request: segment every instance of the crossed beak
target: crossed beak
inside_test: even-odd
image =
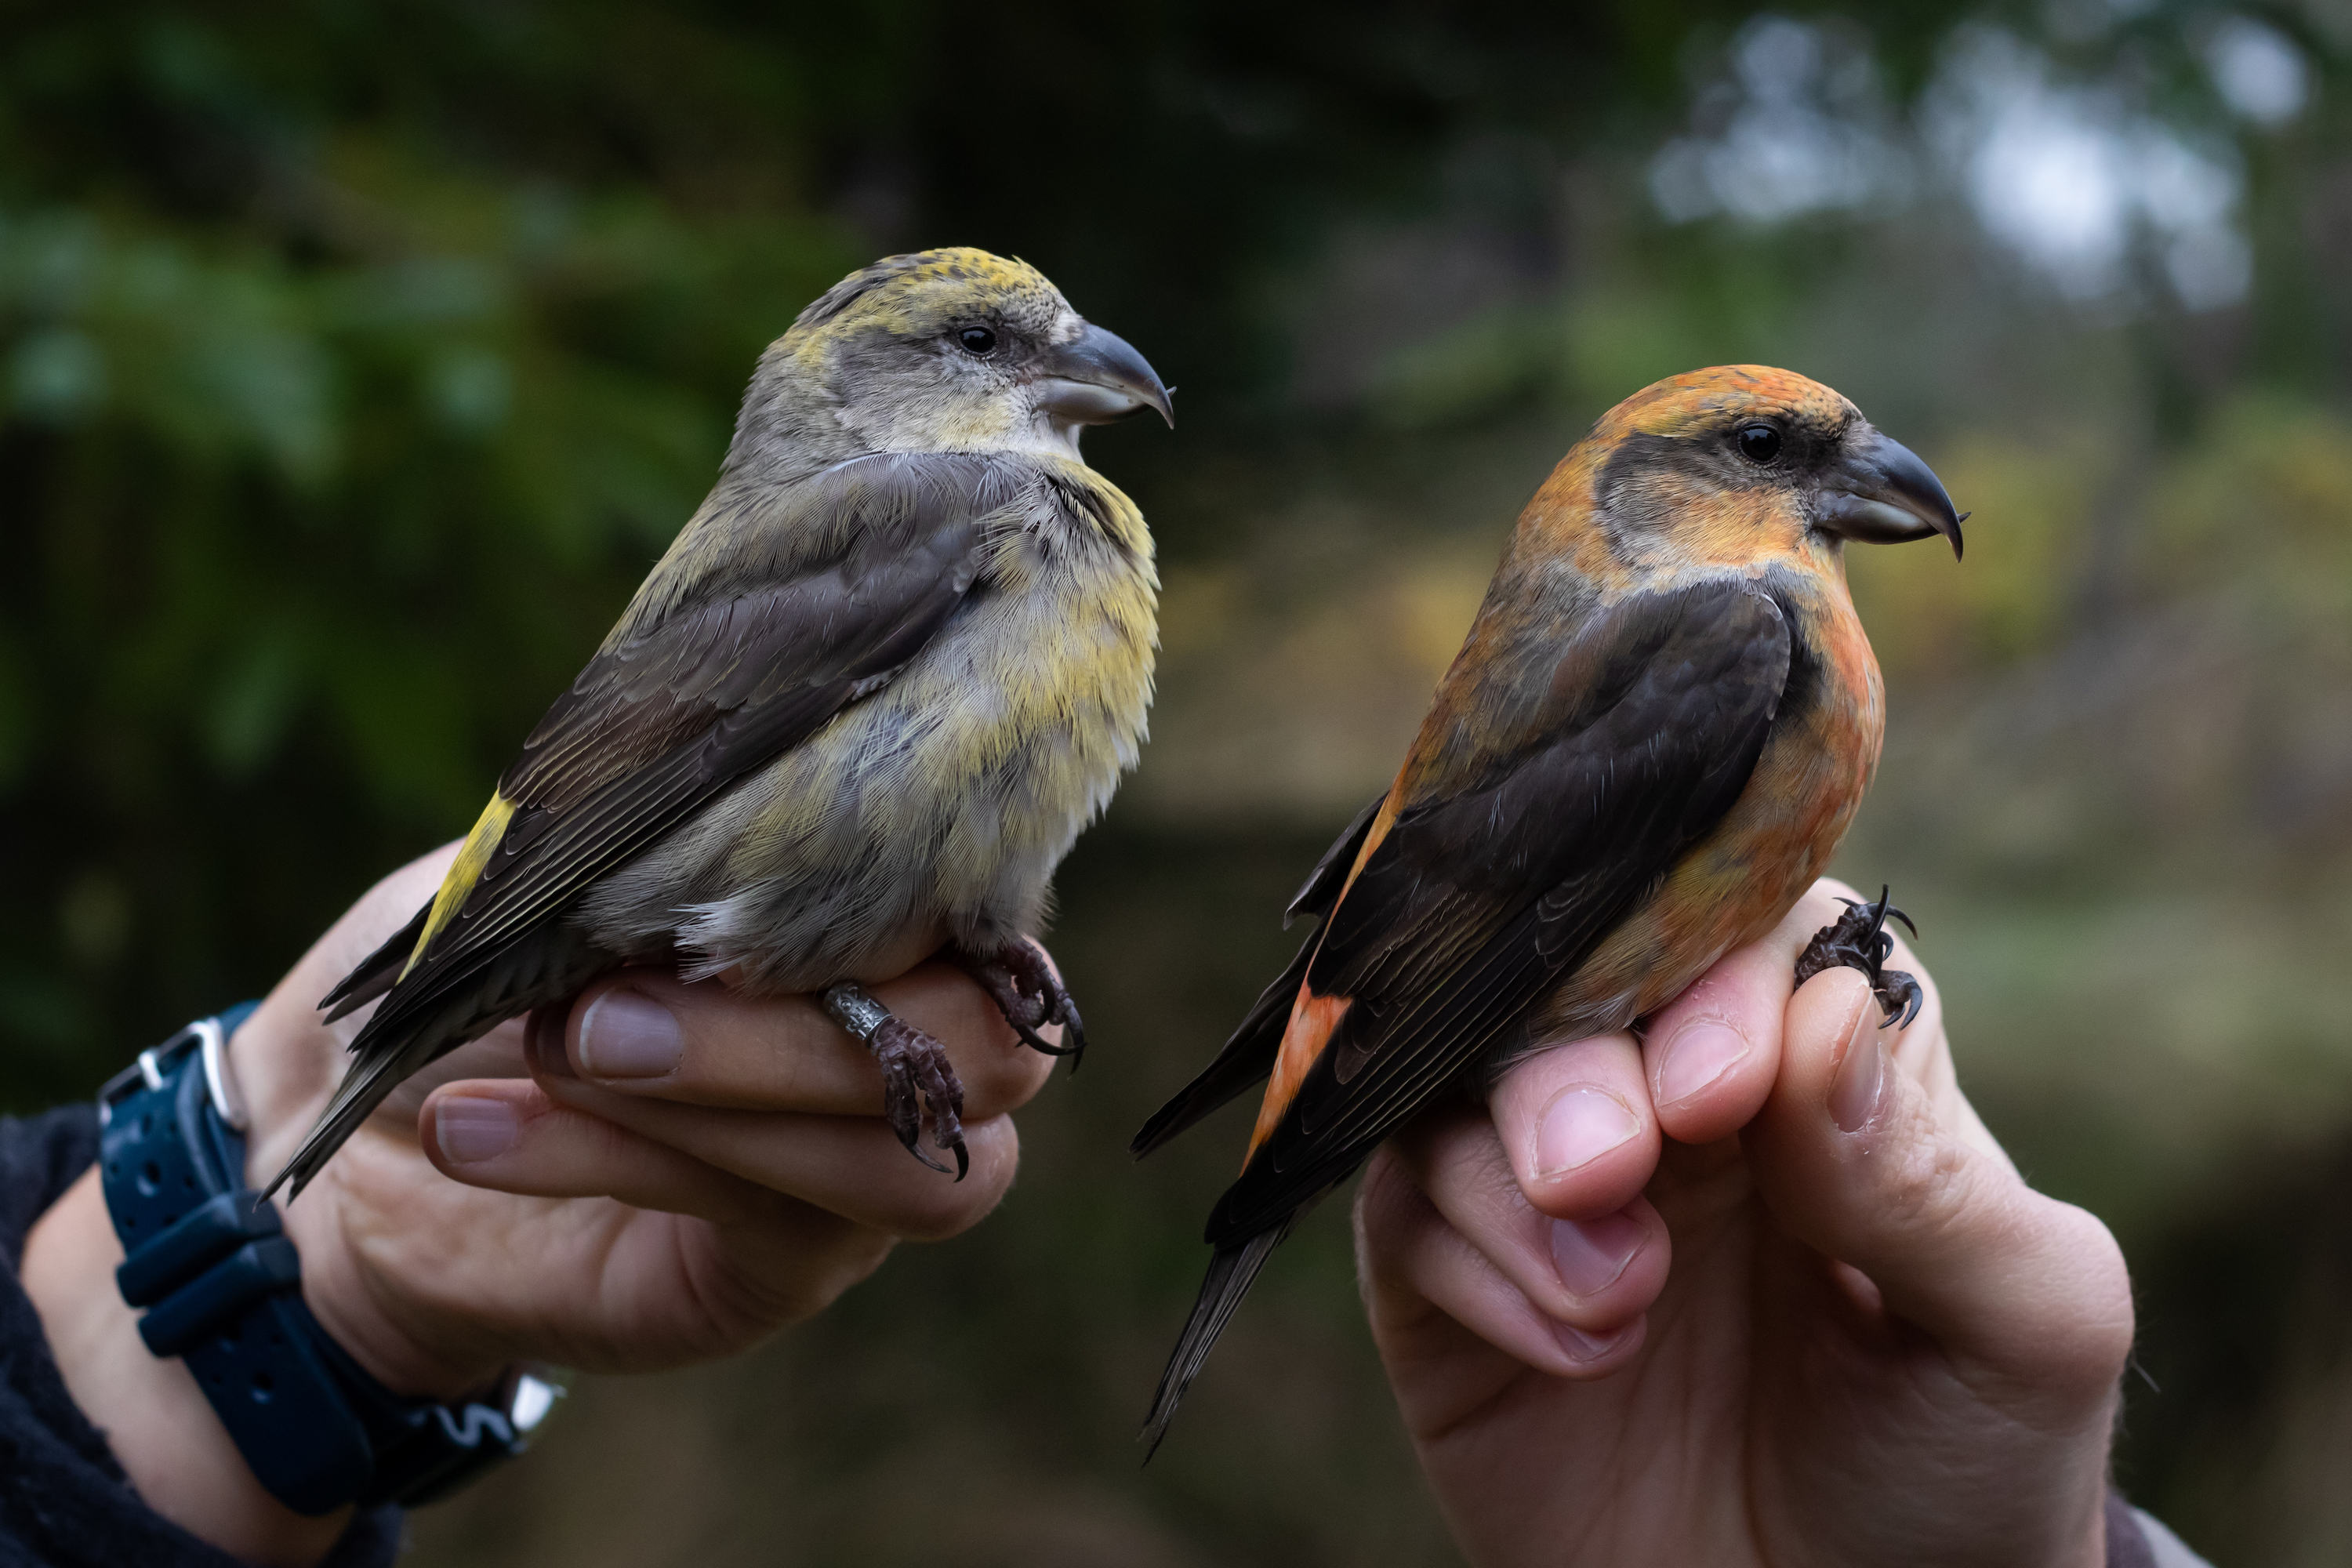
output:
[[[1115,334],[1088,323],[1075,340],[1050,349],[1040,364],[1038,407],[1057,425],[1075,426],[1110,423],[1147,406],[1158,411],[1171,429],[1174,426],[1171,395],[1150,365],[1131,345]]]
[[[1958,560],[1962,551],[1961,523],[1967,515],[1957,513],[1946,489],[1932,470],[1907,447],[1874,429],[1864,430],[1845,458],[1827,475],[1815,499],[1813,511],[1817,525],[1847,540],[1885,544],[1919,540],[1941,534],[1949,539]]]

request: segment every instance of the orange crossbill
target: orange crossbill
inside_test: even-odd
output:
[[[354,1060],[324,1114],[277,1181],[301,1187],[398,1082],[437,1057],[625,963],[676,965],[690,979],[726,974],[753,994],[811,992],[880,1059],[893,1131],[919,1159],[922,1122],[964,1170],[961,1088],[940,1044],[896,1019],[862,990],[946,947],[988,988],[1024,1040],[1044,1050],[1083,1047],[1076,1007],[1032,944],[1054,869],[1139,754],[1157,643],[1153,543],[1134,504],[1079,458],[1080,429],[1150,406],[1173,424],[1169,391],[1134,348],[1080,318],[1036,269],[971,248],[890,257],[851,275],[810,305],[758,363],[718,480],[589,663],[522,744],[432,902],[325,998],[332,1019],[382,998],[352,1043]],[[1036,1031],[1063,1026],[1060,1048]]]
[[[1343,832],[1289,907],[1320,923],[1209,1067],[1138,1133],[1139,1157],[1264,1078],[1268,1081],[1241,1174],[1214,1206],[1205,1236],[1216,1250],[1196,1304],[1157,1391],[1144,1432],[1156,1447],[1187,1387],[1272,1250],[1307,1208],[1350,1176],[1381,1141],[1449,1085],[1481,1085],[1542,1043],[1628,1029],[1684,990],[1720,957],[1771,931],[1821,872],[1846,831],[1876,766],[1884,726],[1883,681],[1843,581],[1843,543],[1948,537],[1958,554],[1961,521],[1935,474],[1834,391],[1783,370],[1736,365],[1663,380],[1616,406],[1564,458],[1522,514],[1475,621],[1391,788]],[[1884,898],[1822,932],[1804,962],[1863,967],[1889,1011],[1916,1005],[1916,983],[1885,970]]]

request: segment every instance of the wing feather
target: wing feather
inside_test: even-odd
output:
[[[627,619],[536,727],[498,787],[516,816],[467,895],[353,1044],[355,1051],[434,1007],[605,874],[656,842],[726,787],[804,738],[845,706],[880,688],[938,632],[974,587],[990,528],[1041,496],[1036,469],[1019,462],[977,457],[886,455],[836,466],[797,488],[769,528],[815,533],[833,547],[768,582],[715,578],[637,625]]]
[[[1554,679],[1546,708],[1496,762],[1443,770],[1444,788],[1411,795],[1328,917],[1304,978],[1313,995],[1352,999],[1268,1136],[1212,1215],[1207,1239],[1223,1247],[1281,1225],[1353,1171],[1380,1142],[1445,1085],[1510,1037],[1550,984],[1579,963],[1728,809],[1752,773],[1789,677],[1791,646],[1788,619],[1763,591],[1741,580],[1627,598],[1595,615],[1559,659],[1569,679]]]
[[[1137,1159],[1146,1156],[1270,1074],[1277,1057],[1292,1005],[1316,950],[1318,932],[1310,932],[1283,973],[1265,990],[1213,1061],[1148,1121],[1131,1142],[1130,1152]],[[1338,898],[1347,871],[1354,865],[1385,795],[1369,802],[1327,851],[1286,910],[1286,925],[1301,912],[1325,916]]]

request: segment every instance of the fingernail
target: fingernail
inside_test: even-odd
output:
[[[609,992],[593,1003],[581,1022],[579,1049],[582,1071],[600,1079],[637,1079],[661,1077],[676,1070],[683,1057],[683,1037],[676,1017],[669,1010],[635,991],[624,988]]]
[[[1875,1009],[1865,996],[1843,1058],[1832,1082],[1828,1105],[1834,1122],[1846,1133],[1859,1133],[1870,1126],[1879,1112],[1886,1089],[1886,1056],[1877,1037]]]
[[[533,1073],[569,1079],[577,1078],[566,1052],[564,1035],[572,1002],[567,1001],[533,1009],[528,1016],[526,1026],[526,1056]]]
[[[1569,1324],[1554,1321],[1555,1336],[1572,1360],[1588,1363],[1596,1362],[1605,1357],[1619,1346],[1631,1328],[1630,1324],[1604,1335],[1589,1334]]]
[[[1698,1021],[1684,1028],[1665,1045],[1657,1076],[1657,1095],[1660,1105],[1675,1104],[1717,1081],[1748,1055],[1750,1047],[1746,1037],[1729,1026],[1717,1021]]]
[[[503,1154],[514,1146],[520,1127],[514,1110],[504,1100],[452,1095],[436,1101],[435,1137],[446,1158],[454,1163],[479,1163]]]
[[[1556,1269],[1565,1288],[1579,1297],[1592,1297],[1614,1283],[1621,1277],[1647,1237],[1642,1224],[1621,1213],[1589,1221],[1552,1221],[1550,1248]]]
[[[1575,1088],[1562,1091],[1546,1107],[1539,1122],[1536,1150],[1537,1174],[1546,1176],[1574,1170],[1636,1136],[1641,1127],[1628,1109],[1616,1098],[1596,1088]]]

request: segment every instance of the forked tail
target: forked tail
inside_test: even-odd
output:
[[[1166,1434],[1182,1397],[1273,1250],[1287,1234],[1287,1225],[1258,1235],[1238,1246],[1216,1250],[1189,1320],[1160,1382],[1141,1436],[1148,1445],[1145,1458],[1147,1464]]]

